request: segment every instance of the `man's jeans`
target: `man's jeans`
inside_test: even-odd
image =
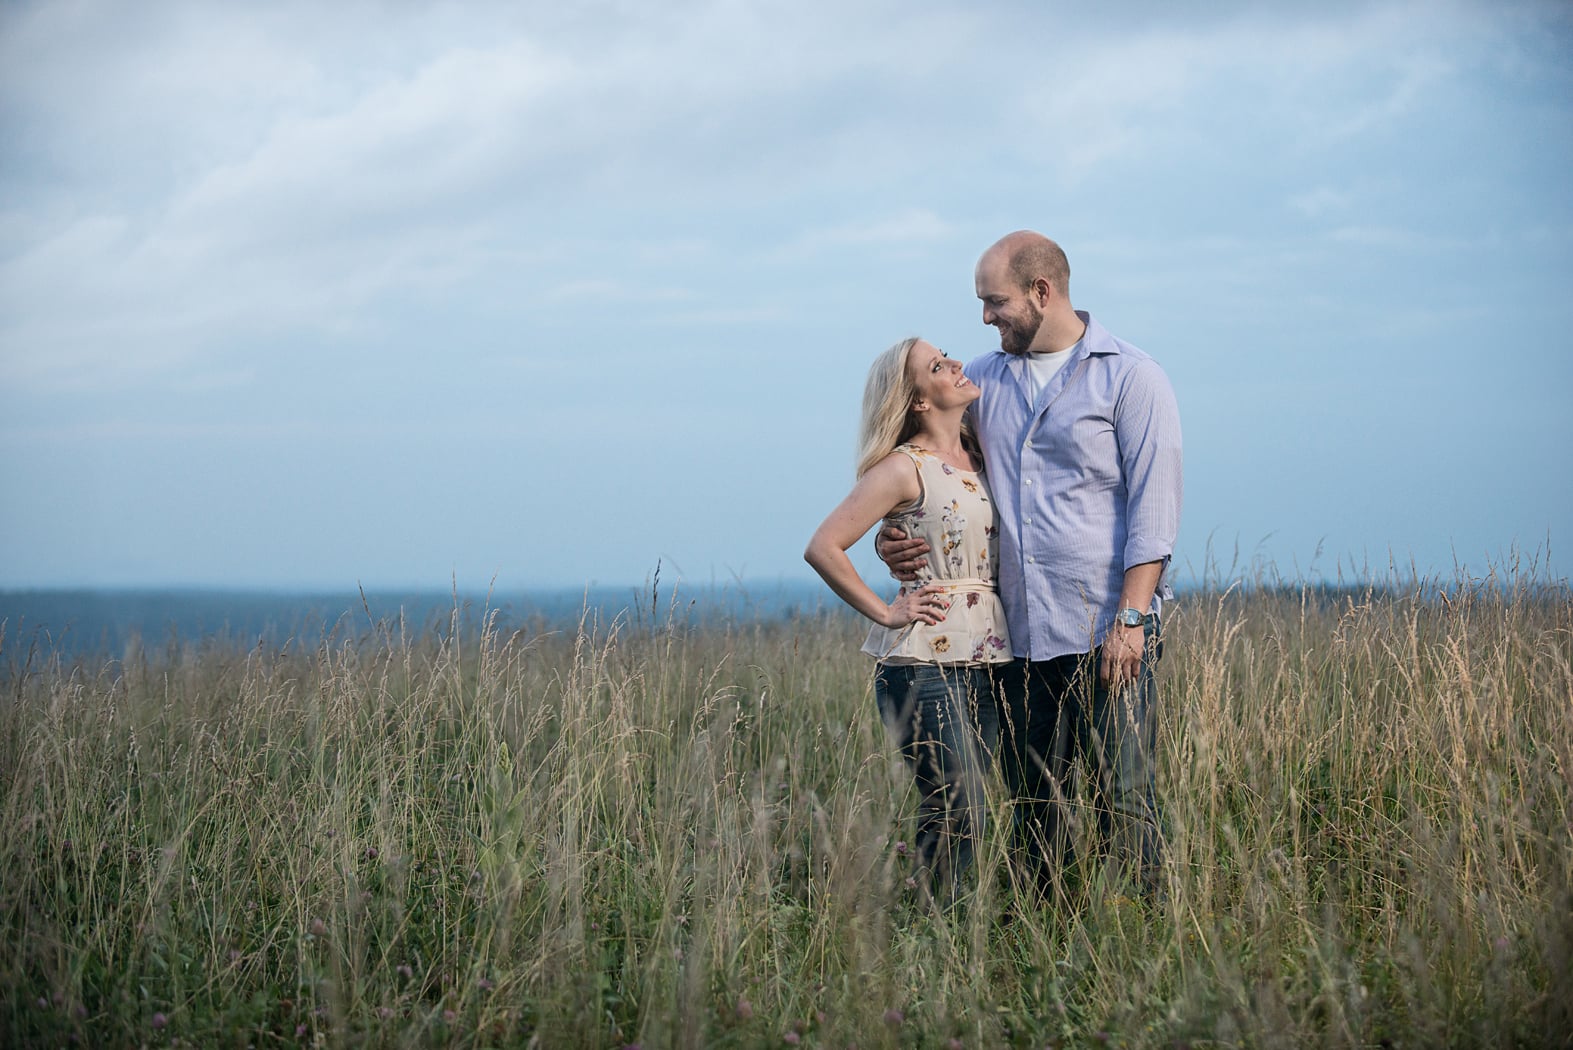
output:
[[[1145,651],[1138,679],[1113,691],[1097,679],[1101,650],[1043,661],[1016,660],[996,674],[1001,738],[1001,774],[1016,799],[1015,840],[1043,890],[1053,885],[1057,873],[1073,860],[1073,834],[1081,808],[1075,805],[1074,767],[1078,756],[1091,782],[1091,812],[1096,814],[1099,838],[1123,864],[1132,865],[1144,891],[1158,893],[1163,844],[1155,782],[1156,686],[1154,671],[1162,652],[1161,627],[1156,617],[1149,617],[1145,630]]]
[[[987,670],[934,664],[880,664],[876,671],[875,694],[884,724],[915,777],[920,799],[913,847],[926,889],[942,906],[956,901],[963,874],[969,869],[986,822],[985,784],[998,737],[998,720]]]

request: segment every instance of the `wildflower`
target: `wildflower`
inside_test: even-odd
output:
[[[300,1038],[305,1036],[308,1030],[306,1023],[299,1023],[295,1031],[296,1038]]]
[[[490,991],[495,987],[494,983],[489,979],[482,977],[477,982],[479,988],[484,991]]]
[[[325,922],[319,917],[312,920],[309,927],[310,934],[316,937],[321,937],[328,931]]]
[[[902,855],[906,855],[908,848],[907,843],[903,840],[898,840],[894,847],[897,854]]]
[[[394,1014],[393,1008],[382,1006],[377,1011],[379,1018],[386,1020],[392,1018]]]
[[[405,979],[409,979],[413,977],[413,969],[407,964],[401,964],[396,968],[396,972]]]
[[[367,846],[364,852],[365,859],[370,860],[374,860],[378,858],[379,852],[375,846]]]
[[[445,1009],[442,1015],[444,1022],[451,1024],[456,1020],[457,1016],[456,1012],[451,1009]]]
[[[736,1017],[740,1020],[746,1021],[752,1018],[753,1014],[753,1007],[749,1000],[745,998],[739,998],[735,1008]]]
[[[790,1045],[798,1045],[800,1042],[800,1036],[795,1030],[789,1030],[783,1035],[783,1041]]]
[[[162,1029],[168,1024],[168,1018],[163,1012],[156,1012],[152,1015],[151,1024],[154,1029]]]
[[[893,1026],[898,1026],[904,1022],[904,1015],[901,1010],[893,1007],[886,1010],[883,1018],[886,1023]]]

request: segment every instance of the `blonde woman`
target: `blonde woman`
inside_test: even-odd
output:
[[[920,799],[914,850],[931,892],[944,903],[954,900],[984,824],[983,781],[999,728],[987,670],[1012,658],[1004,615],[994,584],[998,529],[979,450],[967,421],[967,408],[981,393],[956,363],[926,341],[910,337],[887,350],[872,364],[865,390],[855,486],[815,531],[804,556],[838,596],[874,623],[862,650],[876,658],[875,693],[883,720],[915,777]],[[882,520],[929,545],[924,568],[887,603],[859,575],[845,552]]]

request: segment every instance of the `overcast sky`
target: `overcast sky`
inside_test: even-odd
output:
[[[1164,364],[1179,397],[1187,446],[1179,573],[1334,578],[1397,564],[1426,574],[1483,573],[1515,556],[1567,576],[1573,535],[1573,5],[1564,2],[1227,4],[811,1],[742,2],[130,4],[56,0],[0,4],[0,587],[168,584],[327,589],[420,586],[521,589],[681,578],[692,583],[810,578],[800,552],[814,527],[850,486],[856,416],[867,365],[888,344],[915,333],[966,359],[997,347],[972,292],[976,256],[1003,232],[1032,227],[1060,240],[1072,261],[1072,301]]]

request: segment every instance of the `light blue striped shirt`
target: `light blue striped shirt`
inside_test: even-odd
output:
[[[1162,597],[1170,595],[1166,572],[1177,534],[1182,500],[1181,430],[1173,389],[1159,365],[1143,351],[1114,337],[1085,312],[1077,311],[1088,329],[1069,360],[1031,403],[1026,359],[997,351],[972,361],[964,371],[983,391],[972,407],[1000,527],[998,582],[1015,655],[1038,661],[1091,650],[1101,642],[1116,613],[1125,570],[1134,565],[1164,561],[1165,574],[1150,611],[1160,611]]]

